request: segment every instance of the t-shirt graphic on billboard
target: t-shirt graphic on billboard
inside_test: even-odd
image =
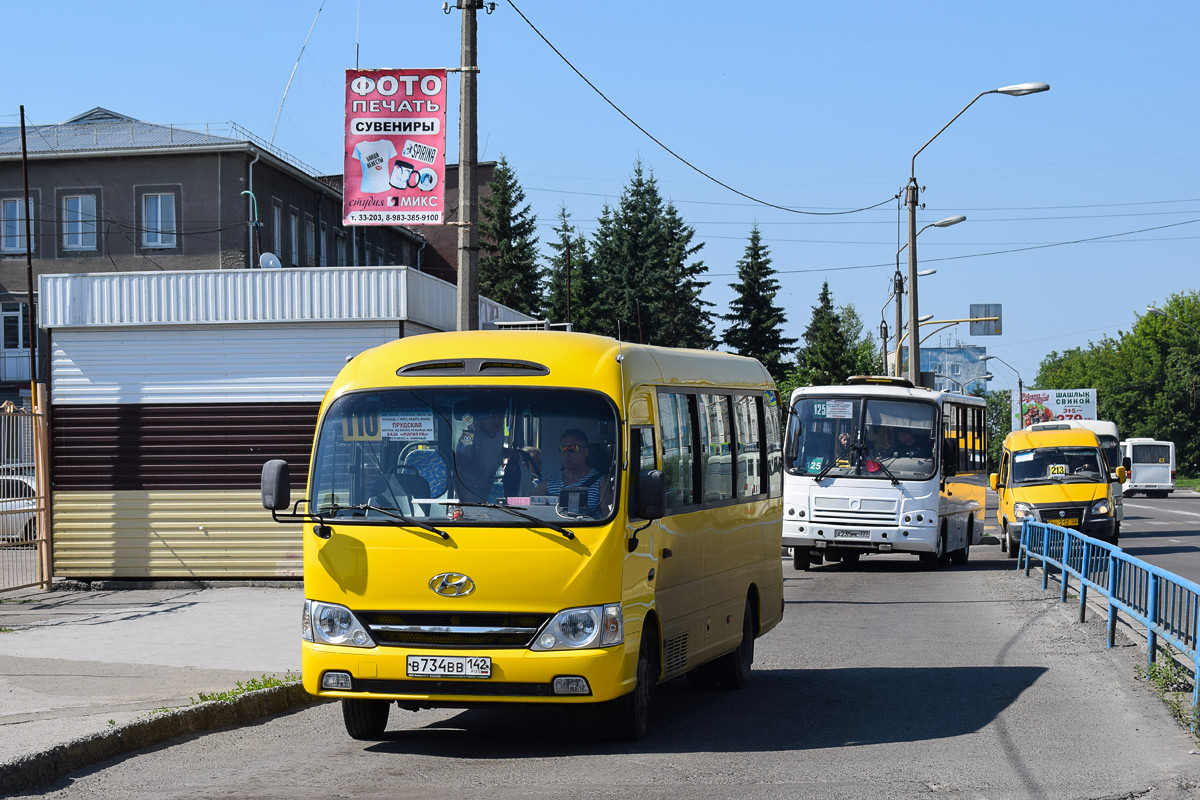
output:
[[[394,144],[390,140],[384,139],[375,141],[361,142],[356,145],[352,154],[360,163],[362,168],[362,178],[360,190],[365,193],[378,193],[388,191],[390,187],[387,168],[389,161],[397,155]]]

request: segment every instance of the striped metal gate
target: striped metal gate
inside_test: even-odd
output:
[[[15,409],[10,402],[0,406],[0,592],[39,586],[48,587],[51,575],[49,565],[48,482],[44,470],[47,437],[44,414]]]

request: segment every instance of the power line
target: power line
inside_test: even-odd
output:
[[[506,0],[511,7],[545,44],[603,100],[649,139],[683,164],[712,182],[740,196],[759,204],[791,213],[819,216],[851,214],[873,209],[895,200],[899,195],[892,196],[878,203],[857,209],[834,211],[811,211],[788,207],[766,201],[743,192],[716,178],[698,167],[677,153],[643,127],[612,101],[567,58],[521,11],[512,0]]]

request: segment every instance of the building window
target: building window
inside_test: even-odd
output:
[[[299,229],[300,224],[298,212],[293,210],[290,214],[290,265],[295,266],[300,266]]]
[[[5,198],[0,203],[0,252],[7,253],[22,253],[26,251],[25,217],[22,211],[22,198]],[[35,219],[33,213],[33,203],[31,198],[27,207],[29,214],[31,230]],[[36,238],[33,250],[36,250]]]
[[[282,239],[283,235],[282,216],[282,208],[278,201],[274,201],[272,209],[273,250],[273,252],[277,257],[281,255],[282,251]]]
[[[340,230],[335,231],[335,252],[336,266],[347,266],[347,261],[346,257],[347,251],[347,244],[345,231]]]
[[[958,376],[961,372],[961,365],[958,363],[953,363],[949,365],[950,367],[950,375]]]
[[[75,195],[63,197],[63,249],[68,250],[96,250],[96,200],[94,195]]]
[[[319,266],[323,268],[328,266],[328,256],[327,241],[328,227],[326,223],[322,222],[320,227],[319,246]]]
[[[315,267],[317,263],[316,236],[316,231],[314,222],[310,219],[305,218],[305,264],[309,267]]]
[[[142,247],[147,248],[172,248],[176,246],[176,206],[174,194],[155,194],[143,194],[142,206],[143,218]]]
[[[2,314],[3,338],[3,348],[7,350],[26,349],[25,337],[28,330],[28,303],[19,303],[13,302],[0,304],[0,314]]]

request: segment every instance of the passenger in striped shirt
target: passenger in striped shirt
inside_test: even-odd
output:
[[[595,517],[603,502],[609,502],[610,488],[608,478],[601,472],[589,466],[588,461],[590,450],[587,437],[582,431],[573,428],[564,431],[560,438],[559,450],[561,455],[562,469],[548,477],[545,486],[546,493],[551,496],[558,496],[563,489],[587,489],[586,513]]]

